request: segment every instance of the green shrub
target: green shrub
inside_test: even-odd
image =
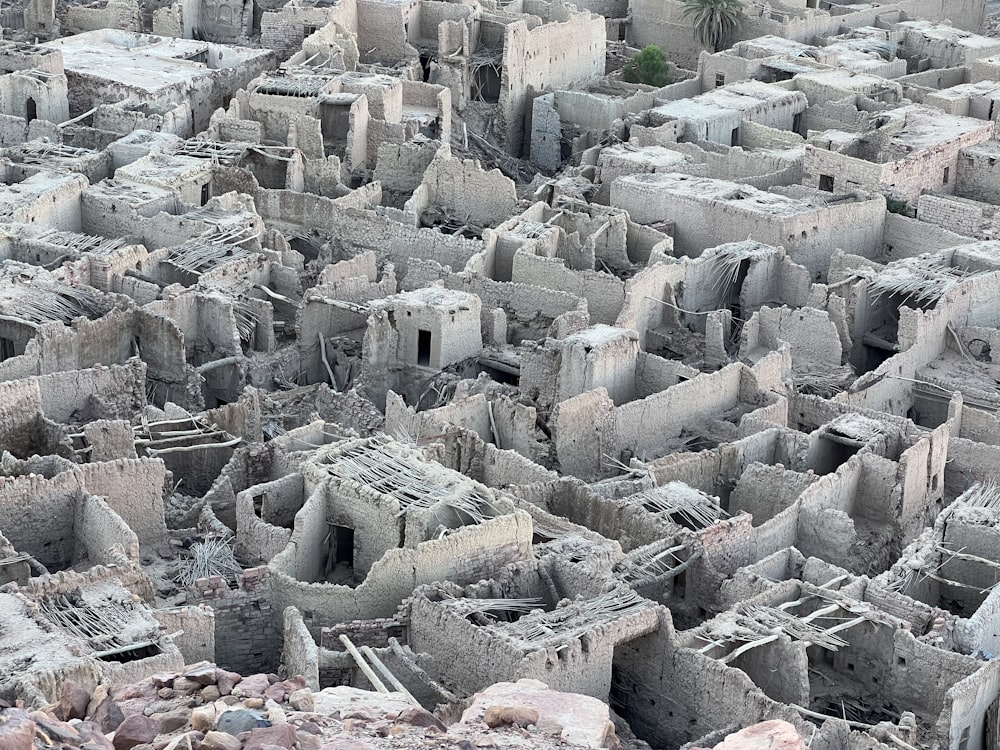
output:
[[[622,73],[623,80],[632,83],[640,83],[656,87],[661,87],[667,85],[671,82],[666,58],[662,50],[654,45],[648,45],[629,63],[624,66]]]

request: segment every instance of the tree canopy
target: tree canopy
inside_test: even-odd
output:
[[[702,45],[712,52],[717,52],[727,47],[739,29],[743,20],[744,0],[683,0],[684,6],[681,17],[693,20],[695,35]]]
[[[658,87],[665,86],[671,82],[666,58],[662,50],[654,45],[648,45],[629,63],[624,66],[622,76],[625,81],[632,83],[640,83]]]

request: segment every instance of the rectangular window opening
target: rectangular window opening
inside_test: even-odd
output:
[[[819,182],[819,189],[822,191],[833,192],[834,188],[834,177],[830,175],[820,175]]]

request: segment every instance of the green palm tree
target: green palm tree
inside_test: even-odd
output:
[[[703,46],[713,52],[717,52],[727,47],[730,41],[739,29],[743,20],[744,0],[683,0],[684,7],[681,18],[692,19],[696,36]]]

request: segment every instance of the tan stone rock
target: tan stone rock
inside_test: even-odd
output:
[[[783,720],[770,720],[753,725],[731,735],[715,746],[714,750],[805,750],[805,743],[793,725]]]
[[[490,709],[501,709],[490,714],[491,720],[509,719],[500,723],[519,726],[531,719],[540,731],[550,732],[567,742],[592,748],[612,748],[618,745],[607,704],[588,696],[550,690],[543,682],[523,678],[515,683],[497,683],[476,694],[469,708],[463,713],[461,724],[480,727]]]

